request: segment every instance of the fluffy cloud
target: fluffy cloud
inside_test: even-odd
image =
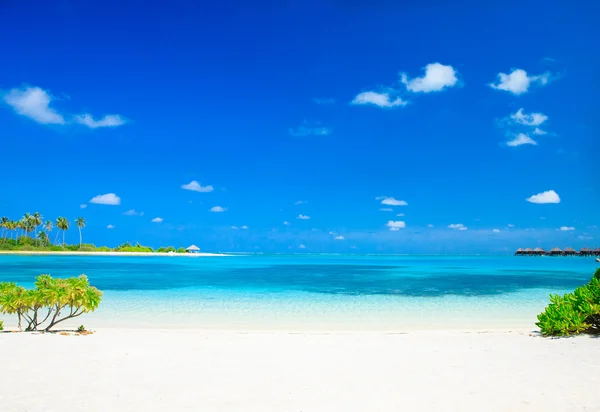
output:
[[[406,73],[401,73],[401,82],[406,85],[407,89],[412,92],[428,92],[441,91],[445,88],[455,86],[458,81],[455,69],[451,66],[438,63],[431,63],[424,67],[425,73],[422,77],[420,77],[409,79]]]
[[[142,212],[138,212],[132,209],[123,213],[124,215],[131,216],[142,216],[145,214]]]
[[[152,219],[151,222],[156,223],[162,223],[164,219],[160,217],[156,217]]]
[[[550,78],[550,73],[546,73],[539,75],[535,75],[529,76],[525,70],[519,69],[513,69],[510,74],[500,73],[497,74],[498,82],[496,83],[490,83],[489,86],[497,90],[507,91],[513,94],[518,95],[522,94],[528,91],[531,84],[543,85],[547,84]]]
[[[326,136],[332,134],[332,129],[316,125],[313,126],[307,123],[304,124],[304,125],[294,128],[287,129],[290,135],[296,137],[319,136]]]
[[[119,115],[106,115],[102,118],[98,120],[94,120],[91,114],[82,114],[74,117],[74,121],[78,123],[94,129],[104,127],[115,127],[120,126],[125,124],[127,122]]]
[[[432,228],[435,226],[432,224],[428,224],[427,226],[428,228]]]
[[[284,221],[283,224],[285,225],[289,225],[291,224],[287,221]]]
[[[498,229],[493,229],[492,232],[495,233],[500,233],[500,230]]]
[[[388,221],[386,225],[391,231],[397,231],[401,229],[406,227],[406,225],[404,221]]]
[[[298,200],[300,201],[297,201],[293,204],[297,205],[300,205],[308,203],[309,202],[302,200]]]
[[[11,90],[3,96],[3,100],[19,114],[30,118],[39,123],[46,124],[65,124],[66,122],[63,116],[50,107],[52,97],[45,91],[38,87],[28,87],[21,89],[16,88]]]
[[[399,217],[403,217],[406,215],[404,213],[400,213],[395,216]]]
[[[54,98],[46,91],[38,87],[24,87],[23,89],[15,88],[6,93],[2,96],[5,103],[12,107],[19,114],[28,117],[41,124],[58,124],[63,125],[69,123],[65,120],[65,116],[49,106]],[[109,127],[114,127],[124,125],[126,120],[119,115],[107,115],[96,121],[91,114],[72,115],[72,122],[78,123],[86,126],[90,128]]]
[[[299,247],[301,249],[306,249],[306,246],[304,244],[300,244]]]
[[[454,230],[457,230],[464,231],[468,229],[467,227],[460,223],[456,224],[451,224],[447,227]]]
[[[88,205],[86,204],[82,204],[81,203],[80,208],[83,209],[87,208]]]
[[[558,230],[563,231],[573,231],[576,229],[573,227],[563,226],[558,229]]]
[[[558,194],[553,190],[550,190],[533,195],[525,200],[536,204],[555,204],[560,203],[560,198]]]
[[[358,94],[351,102],[351,104],[356,105],[373,105],[384,108],[389,108],[401,106],[405,106],[408,102],[403,100],[399,97],[397,97],[392,101],[388,92],[380,93],[371,91],[367,91]]]
[[[380,211],[387,212],[391,212],[394,210],[391,208],[381,208],[377,210],[379,210]]]
[[[542,113],[528,113],[530,114],[524,113],[522,107],[516,112],[509,117],[515,122],[523,125],[532,126],[538,126],[545,122],[549,117]]]
[[[546,135],[547,133],[547,132],[541,129],[536,127],[533,132],[534,135]]]
[[[337,236],[333,239],[338,240],[345,240],[345,237],[340,235],[338,236]]]
[[[224,212],[228,209],[221,206],[215,206],[208,210],[211,212],[215,212],[218,213]]]
[[[92,198],[92,199],[88,202],[93,204],[112,205],[120,205],[121,201],[121,200],[116,194],[112,193],[108,193],[108,194],[99,195]]]
[[[245,230],[249,229],[249,227],[245,225],[241,226],[242,231],[243,230]]]
[[[109,229],[113,229],[116,227],[114,226],[111,224],[110,224],[105,228]]]
[[[181,188],[185,190],[200,192],[204,193],[211,192],[214,190],[213,186],[211,185],[206,186],[202,186],[198,181],[194,180],[190,182],[190,183],[182,185]]]
[[[240,229],[236,226],[231,226],[231,229],[234,230],[238,230]]]
[[[320,105],[328,105],[333,104],[335,103],[335,99],[331,98],[313,98],[313,102]]]
[[[520,133],[515,136],[513,140],[506,142],[506,145],[510,147],[515,147],[523,145],[537,145],[538,143],[527,135],[523,133]]]
[[[375,199],[377,200],[381,200],[381,204],[385,205],[394,206],[406,206],[407,202],[403,200],[398,200],[393,197],[384,196],[380,196]]]
[[[311,219],[311,217],[303,214],[299,214],[297,217],[297,219],[303,220],[307,220]]]

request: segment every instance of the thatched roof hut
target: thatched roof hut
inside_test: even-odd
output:
[[[600,248],[595,248],[597,249],[592,250],[592,254],[598,256],[600,256]]]
[[[533,249],[529,248],[525,248],[527,249],[524,249],[524,254],[528,255],[532,255],[533,253]]]
[[[555,247],[550,250],[549,255],[555,256],[564,254],[563,253],[563,251],[559,248]]]
[[[524,249],[520,248],[519,247],[515,253],[515,255],[522,255],[524,253]]]
[[[186,249],[187,253],[199,253],[201,249],[194,245],[192,245],[187,248]]]
[[[535,254],[538,255],[542,255],[546,253],[547,252],[543,249],[539,247],[538,247],[533,250],[534,255]]]
[[[579,255],[584,256],[590,256],[592,255],[592,251],[591,249],[586,247],[587,248],[583,248],[579,251]]]
[[[566,248],[565,248],[563,252],[566,255],[576,255],[577,253],[578,252],[574,249],[570,247]]]

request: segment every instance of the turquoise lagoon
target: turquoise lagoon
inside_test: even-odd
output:
[[[564,293],[589,280],[597,265],[592,258],[487,256],[365,256],[343,255],[249,255],[217,257],[148,256],[26,256],[0,255],[0,280],[31,286],[35,277],[43,272],[62,278],[86,273],[92,283],[104,292],[104,299],[97,313],[83,316],[77,320],[90,328],[122,327],[137,328],[182,328],[236,330],[383,330],[387,331],[463,329],[486,330],[500,329],[533,330],[537,314],[547,305],[549,293]],[[10,327],[14,319],[3,317]]]

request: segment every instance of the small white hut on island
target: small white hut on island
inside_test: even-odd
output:
[[[186,251],[188,253],[198,253],[200,252],[200,248],[195,245],[192,245],[188,247],[187,246]]]

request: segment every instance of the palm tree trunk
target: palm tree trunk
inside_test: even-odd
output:
[[[63,229],[63,237],[62,235],[63,240],[62,241],[63,247],[64,249],[65,243],[65,232]]]
[[[80,250],[82,246],[82,235],[81,228],[79,227],[80,243]]]

